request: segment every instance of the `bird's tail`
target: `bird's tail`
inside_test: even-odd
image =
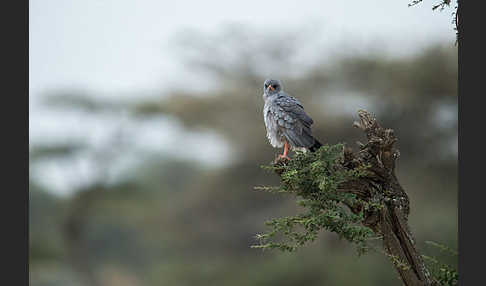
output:
[[[314,152],[319,149],[322,145],[318,140],[314,138],[314,144],[310,147],[309,148],[310,151],[313,152]]]

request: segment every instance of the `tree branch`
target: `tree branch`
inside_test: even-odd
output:
[[[400,184],[395,174],[395,164],[401,153],[393,146],[397,140],[392,129],[386,129],[380,126],[375,117],[365,110],[360,110],[358,114],[360,118],[359,122],[354,122],[353,126],[360,129],[365,133],[367,140],[366,144],[361,144],[359,152],[355,152],[349,147],[344,148],[343,159],[338,168],[349,171],[357,170],[366,166],[366,174],[340,183],[337,189],[338,192],[353,194],[359,199],[351,202],[343,202],[355,214],[363,213],[364,217],[362,221],[363,225],[371,229],[377,236],[381,237],[386,255],[390,258],[405,285],[441,285],[431,277],[425,265],[424,260],[416,248],[413,236],[408,226],[409,204],[409,197]],[[286,165],[290,162],[285,160],[274,161],[275,172],[282,177]],[[379,208],[366,208],[366,203],[378,202],[385,207]]]

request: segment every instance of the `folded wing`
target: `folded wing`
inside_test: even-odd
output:
[[[315,141],[312,135],[311,128],[313,121],[305,112],[301,103],[295,98],[285,94],[282,94],[277,97],[268,112],[272,112],[278,127],[282,133],[293,147],[303,147],[308,148],[314,145]]]

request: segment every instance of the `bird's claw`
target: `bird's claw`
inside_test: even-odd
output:
[[[280,154],[282,155],[277,155],[279,156],[275,159],[275,163],[278,163],[282,161],[284,163],[291,160],[290,159],[288,156],[284,155]]]

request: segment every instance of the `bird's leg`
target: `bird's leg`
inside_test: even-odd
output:
[[[289,151],[288,141],[285,141],[284,146],[284,150],[283,157],[287,157],[288,149]]]
[[[279,160],[283,158],[289,159],[289,157],[287,156],[289,149],[289,145],[288,141],[285,141],[284,146],[284,152],[283,154],[278,156],[278,160]]]

